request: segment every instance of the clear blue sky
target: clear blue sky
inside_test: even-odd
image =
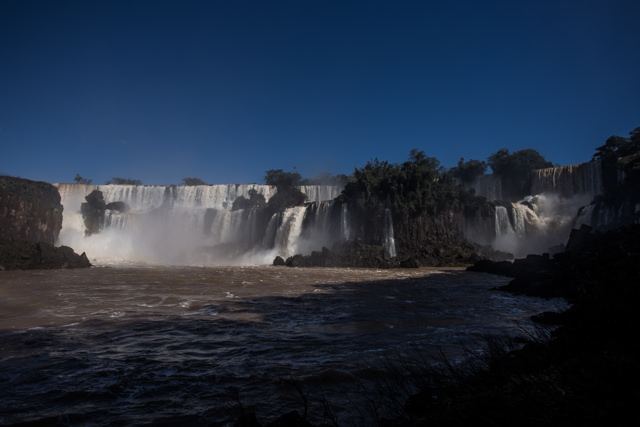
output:
[[[564,165],[587,161],[611,134],[626,136],[640,121],[640,0],[378,1],[320,0],[274,1],[0,0],[0,173],[51,182],[71,182],[77,173],[100,184],[114,177],[139,179],[146,184],[179,184],[184,177],[197,177],[211,184],[261,182],[267,169],[297,170],[308,178],[324,171],[349,174],[372,158],[403,163],[412,147],[423,150],[446,167],[455,166],[459,158],[483,160],[503,147],[513,151],[532,147],[552,162]]]

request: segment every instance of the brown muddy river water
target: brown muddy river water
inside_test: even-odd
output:
[[[169,267],[105,266],[79,270],[0,272],[0,425],[30,423],[93,426],[134,425],[232,425],[245,410],[253,410],[264,424],[293,409],[303,414],[306,396],[310,422],[335,421],[340,425],[372,425],[375,415],[393,414],[403,391],[388,391],[389,377],[408,376],[402,381],[410,385],[412,377],[392,367],[430,359],[443,351],[453,359],[484,344],[486,337],[514,337],[531,327],[529,316],[543,311],[567,309],[567,302],[509,295],[490,289],[508,283],[508,278],[453,269],[390,270],[313,268],[305,269],[265,266],[233,267]]]

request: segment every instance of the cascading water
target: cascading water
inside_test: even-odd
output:
[[[394,235],[392,216],[390,209],[386,207],[385,211],[384,222],[384,245],[385,255],[389,258],[393,258],[397,256],[396,251]]]
[[[513,233],[513,228],[510,223],[507,208],[503,206],[495,206],[495,215],[494,219],[495,223],[495,228],[496,236],[499,236]]]
[[[492,243],[494,249],[511,253],[517,256],[523,256],[529,253],[547,252],[564,244],[568,238],[571,228],[596,220],[591,209],[583,208],[604,192],[601,161],[597,160],[588,163],[566,166],[541,169],[532,171],[530,192],[533,196],[524,194],[522,200],[515,202],[502,201],[501,176],[485,175],[478,178],[471,186],[477,194],[495,202],[495,211],[493,225],[495,238]],[[479,243],[486,244],[491,238],[483,234],[474,234],[474,229],[466,234]],[[583,218],[577,218],[579,210]]]
[[[343,203],[341,207],[340,226],[340,234],[343,240],[349,240],[351,237],[350,221],[349,216],[348,207],[346,203]]]
[[[298,249],[298,245],[297,244],[302,230],[302,226],[306,209],[306,206],[297,206],[286,209],[282,215],[282,221],[277,231],[275,239],[275,249],[277,253],[284,257],[288,257],[297,253]]]
[[[265,209],[251,208],[233,210],[234,201],[241,197],[249,200],[252,194],[261,195],[267,202],[276,192],[276,187],[260,185],[152,186],[57,184],[64,208],[63,225],[59,238],[59,244],[70,246],[78,252],[86,252],[94,262],[125,262],[163,264],[270,263],[274,255],[289,256],[302,251],[319,249],[329,238],[325,236],[323,241],[314,242],[307,239],[302,245],[303,221],[308,209],[326,202],[315,198],[338,195],[342,188],[335,186],[304,186],[299,189],[307,195],[308,203],[265,218]],[[80,208],[86,196],[95,190],[102,192],[106,203],[124,202],[125,211],[106,209],[101,233],[85,236],[85,226]],[[326,222],[329,212],[325,209],[315,214]],[[329,232],[329,227],[324,226],[324,232]]]
[[[564,198],[569,198],[579,195],[589,195],[591,199],[603,193],[602,165],[600,160],[595,160],[590,162],[581,164],[557,167],[534,170],[532,174],[531,194],[552,193]]]

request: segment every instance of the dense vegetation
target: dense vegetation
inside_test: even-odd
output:
[[[78,174],[76,174],[75,178],[74,176],[74,181],[76,181],[76,183],[81,184],[89,185],[92,183],[92,179],[87,179]]]
[[[281,169],[267,170],[264,178],[265,184],[277,187],[277,192],[269,201],[267,205],[271,212],[276,212],[281,211],[289,207],[297,206],[303,204],[307,198],[297,187],[301,185],[302,179],[301,174],[296,171],[292,172],[285,172]]]
[[[393,164],[376,159],[368,162],[364,167],[355,170],[345,186],[343,193],[357,210],[367,211],[376,216],[380,216],[385,208],[390,208],[395,214],[413,216],[425,213],[432,214],[451,209],[459,210],[473,200],[473,196],[462,188],[455,180],[452,175],[447,173],[436,158],[426,156],[425,152],[415,149],[410,152],[408,160],[401,164]]]
[[[501,177],[503,196],[507,198],[517,199],[527,194],[531,184],[530,179],[532,170],[552,167],[555,166],[536,151],[531,149],[526,149],[511,153],[504,148],[488,157],[488,163],[494,174]]]
[[[471,184],[477,178],[485,173],[487,169],[488,165],[486,162],[472,159],[466,162],[462,157],[458,162],[457,166],[450,169],[449,172],[451,175],[458,179],[464,184]]]
[[[187,186],[206,185],[207,185],[204,181],[199,178],[190,177],[186,177],[182,179],[183,183],[183,185]]]
[[[599,159],[603,162],[604,176],[604,184],[610,196],[614,197],[621,191],[625,193],[629,193],[636,198],[640,196],[640,127],[637,127],[631,131],[629,137],[623,137],[614,135],[608,138],[603,146],[597,147],[593,159]],[[624,172],[624,182],[618,182],[618,167]]]

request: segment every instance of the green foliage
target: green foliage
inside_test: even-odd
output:
[[[453,176],[461,181],[466,184],[472,183],[478,176],[482,175],[486,172],[488,165],[486,162],[472,159],[465,162],[463,157],[458,162],[457,167],[451,168],[449,172]]]
[[[526,149],[511,153],[504,148],[488,157],[488,163],[494,174],[501,176],[503,185],[503,195],[513,198],[518,198],[526,195],[530,186],[530,176],[532,170],[553,167],[552,163],[548,161],[536,151],[532,149]]]
[[[305,201],[306,197],[297,187],[302,184],[302,175],[296,171],[292,172],[285,172],[281,169],[273,169],[265,172],[264,182],[268,185],[277,186],[277,193],[271,197],[267,205],[269,209],[272,213],[278,212],[290,207],[302,205]]]
[[[292,172],[285,172],[281,169],[273,169],[265,172],[265,176],[264,178],[265,184],[275,186],[277,187],[279,191],[284,188],[289,188],[301,185],[302,181],[302,175],[296,171]]]
[[[93,182],[92,181],[91,179],[87,179],[83,177],[78,174],[75,175],[74,181],[79,184],[84,184],[89,185]]]
[[[105,183],[108,185],[110,184],[119,185],[142,185],[142,181],[129,178],[123,178],[115,177]]]
[[[400,165],[390,163],[376,159],[370,161],[362,168],[355,170],[346,185],[343,193],[359,212],[367,212],[373,222],[380,218],[386,208],[391,208],[396,214],[413,216],[425,213],[433,214],[450,209],[463,209],[463,200],[470,202],[477,199],[458,185],[452,177],[444,172],[436,158],[426,156],[424,152],[415,149],[410,152],[408,160]]]
[[[604,145],[597,147],[592,159],[600,159],[603,163],[603,167],[605,170],[605,187],[612,191],[618,185],[617,178],[617,168],[621,168],[625,173],[625,182],[634,193],[640,193],[640,127],[637,127],[631,131],[629,137],[612,136],[607,139]]]
[[[602,146],[596,148],[596,152],[593,156],[593,159],[604,159],[602,160],[617,159],[623,157],[630,156],[640,151],[640,126],[630,132],[630,137],[610,136]]]
[[[553,167],[552,163],[548,161],[536,151],[532,149],[525,149],[510,154],[508,149],[504,148],[488,157],[488,163],[494,174],[501,175],[513,175],[524,170],[528,173],[533,170]]]
[[[183,185],[188,186],[207,185],[204,181],[198,178],[186,177],[182,179],[183,183]]]

